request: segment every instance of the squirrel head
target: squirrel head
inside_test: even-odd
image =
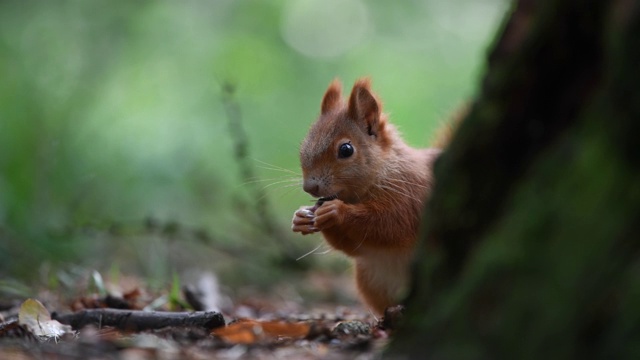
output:
[[[393,135],[382,111],[382,105],[370,88],[370,80],[365,78],[356,81],[347,102],[343,101],[341,94],[341,83],[336,79],[329,86],[322,99],[320,115],[309,131],[301,146],[300,155],[303,177],[303,189],[314,197],[337,198],[347,203],[358,203],[369,197],[378,177],[382,176],[385,159],[391,145]]]

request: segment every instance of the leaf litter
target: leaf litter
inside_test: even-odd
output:
[[[21,358],[64,357],[94,359],[146,358],[187,359],[221,358],[226,359],[336,359],[351,358],[366,359],[375,358],[385,346],[401,310],[396,310],[391,314],[385,314],[388,319],[377,319],[368,312],[356,306],[349,308],[329,303],[316,305],[310,311],[302,308],[292,309],[291,305],[258,295],[237,301],[234,305],[216,313],[221,319],[214,322],[166,323],[138,328],[116,322],[107,323],[109,316],[130,312],[132,316],[128,323],[136,322],[135,316],[165,316],[179,319],[212,312],[192,310],[191,302],[198,306],[197,292],[191,285],[183,287],[179,300],[174,281],[172,288],[155,293],[140,284],[126,291],[112,291],[103,283],[98,291],[62,301],[45,301],[46,306],[36,299],[26,299],[19,305],[17,316],[8,311],[4,319],[0,318],[0,358]],[[69,320],[84,313],[96,313],[95,319],[81,323],[73,323]],[[145,311],[154,303],[153,311]],[[42,297],[50,300],[50,294]],[[168,301],[173,296],[173,305]]]

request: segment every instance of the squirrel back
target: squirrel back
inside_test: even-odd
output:
[[[407,282],[423,206],[433,186],[432,165],[442,150],[436,148],[415,149],[407,145],[382,111],[382,105],[376,95],[371,92],[369,79],[360,79],[355,83],[347,102],[342,100],[340,81],[333,80],[322,99],[320,116],[310,129],[300,148],[300,158],[303,175],[303,190],[320,200],[316,207],[301,207],[294,215],[292,229],[303,234],[321,231],[328,244],[355,259],[357,288],[367,304],[378,313],[399,301]],[[442,136],[439,143],[444,144],[445,140]]]

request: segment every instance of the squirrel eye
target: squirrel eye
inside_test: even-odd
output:
[[[349,143],[345,143],[341,145],[340,145],[338,153],[339,158],[346,158],[351,156],[354,152],[354,147]]]

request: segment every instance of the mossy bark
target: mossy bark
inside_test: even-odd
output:
[[[490,53],[487,71],[478,97],[448,149],[435,165],[436,185],[424,217],[424,228],[404,325],[397,333],[386,355],[401,358],[547,359],[552,358],[640,358],[640,5],[634,0],[603,1],[589,0],[521,0],[514,7]]]

